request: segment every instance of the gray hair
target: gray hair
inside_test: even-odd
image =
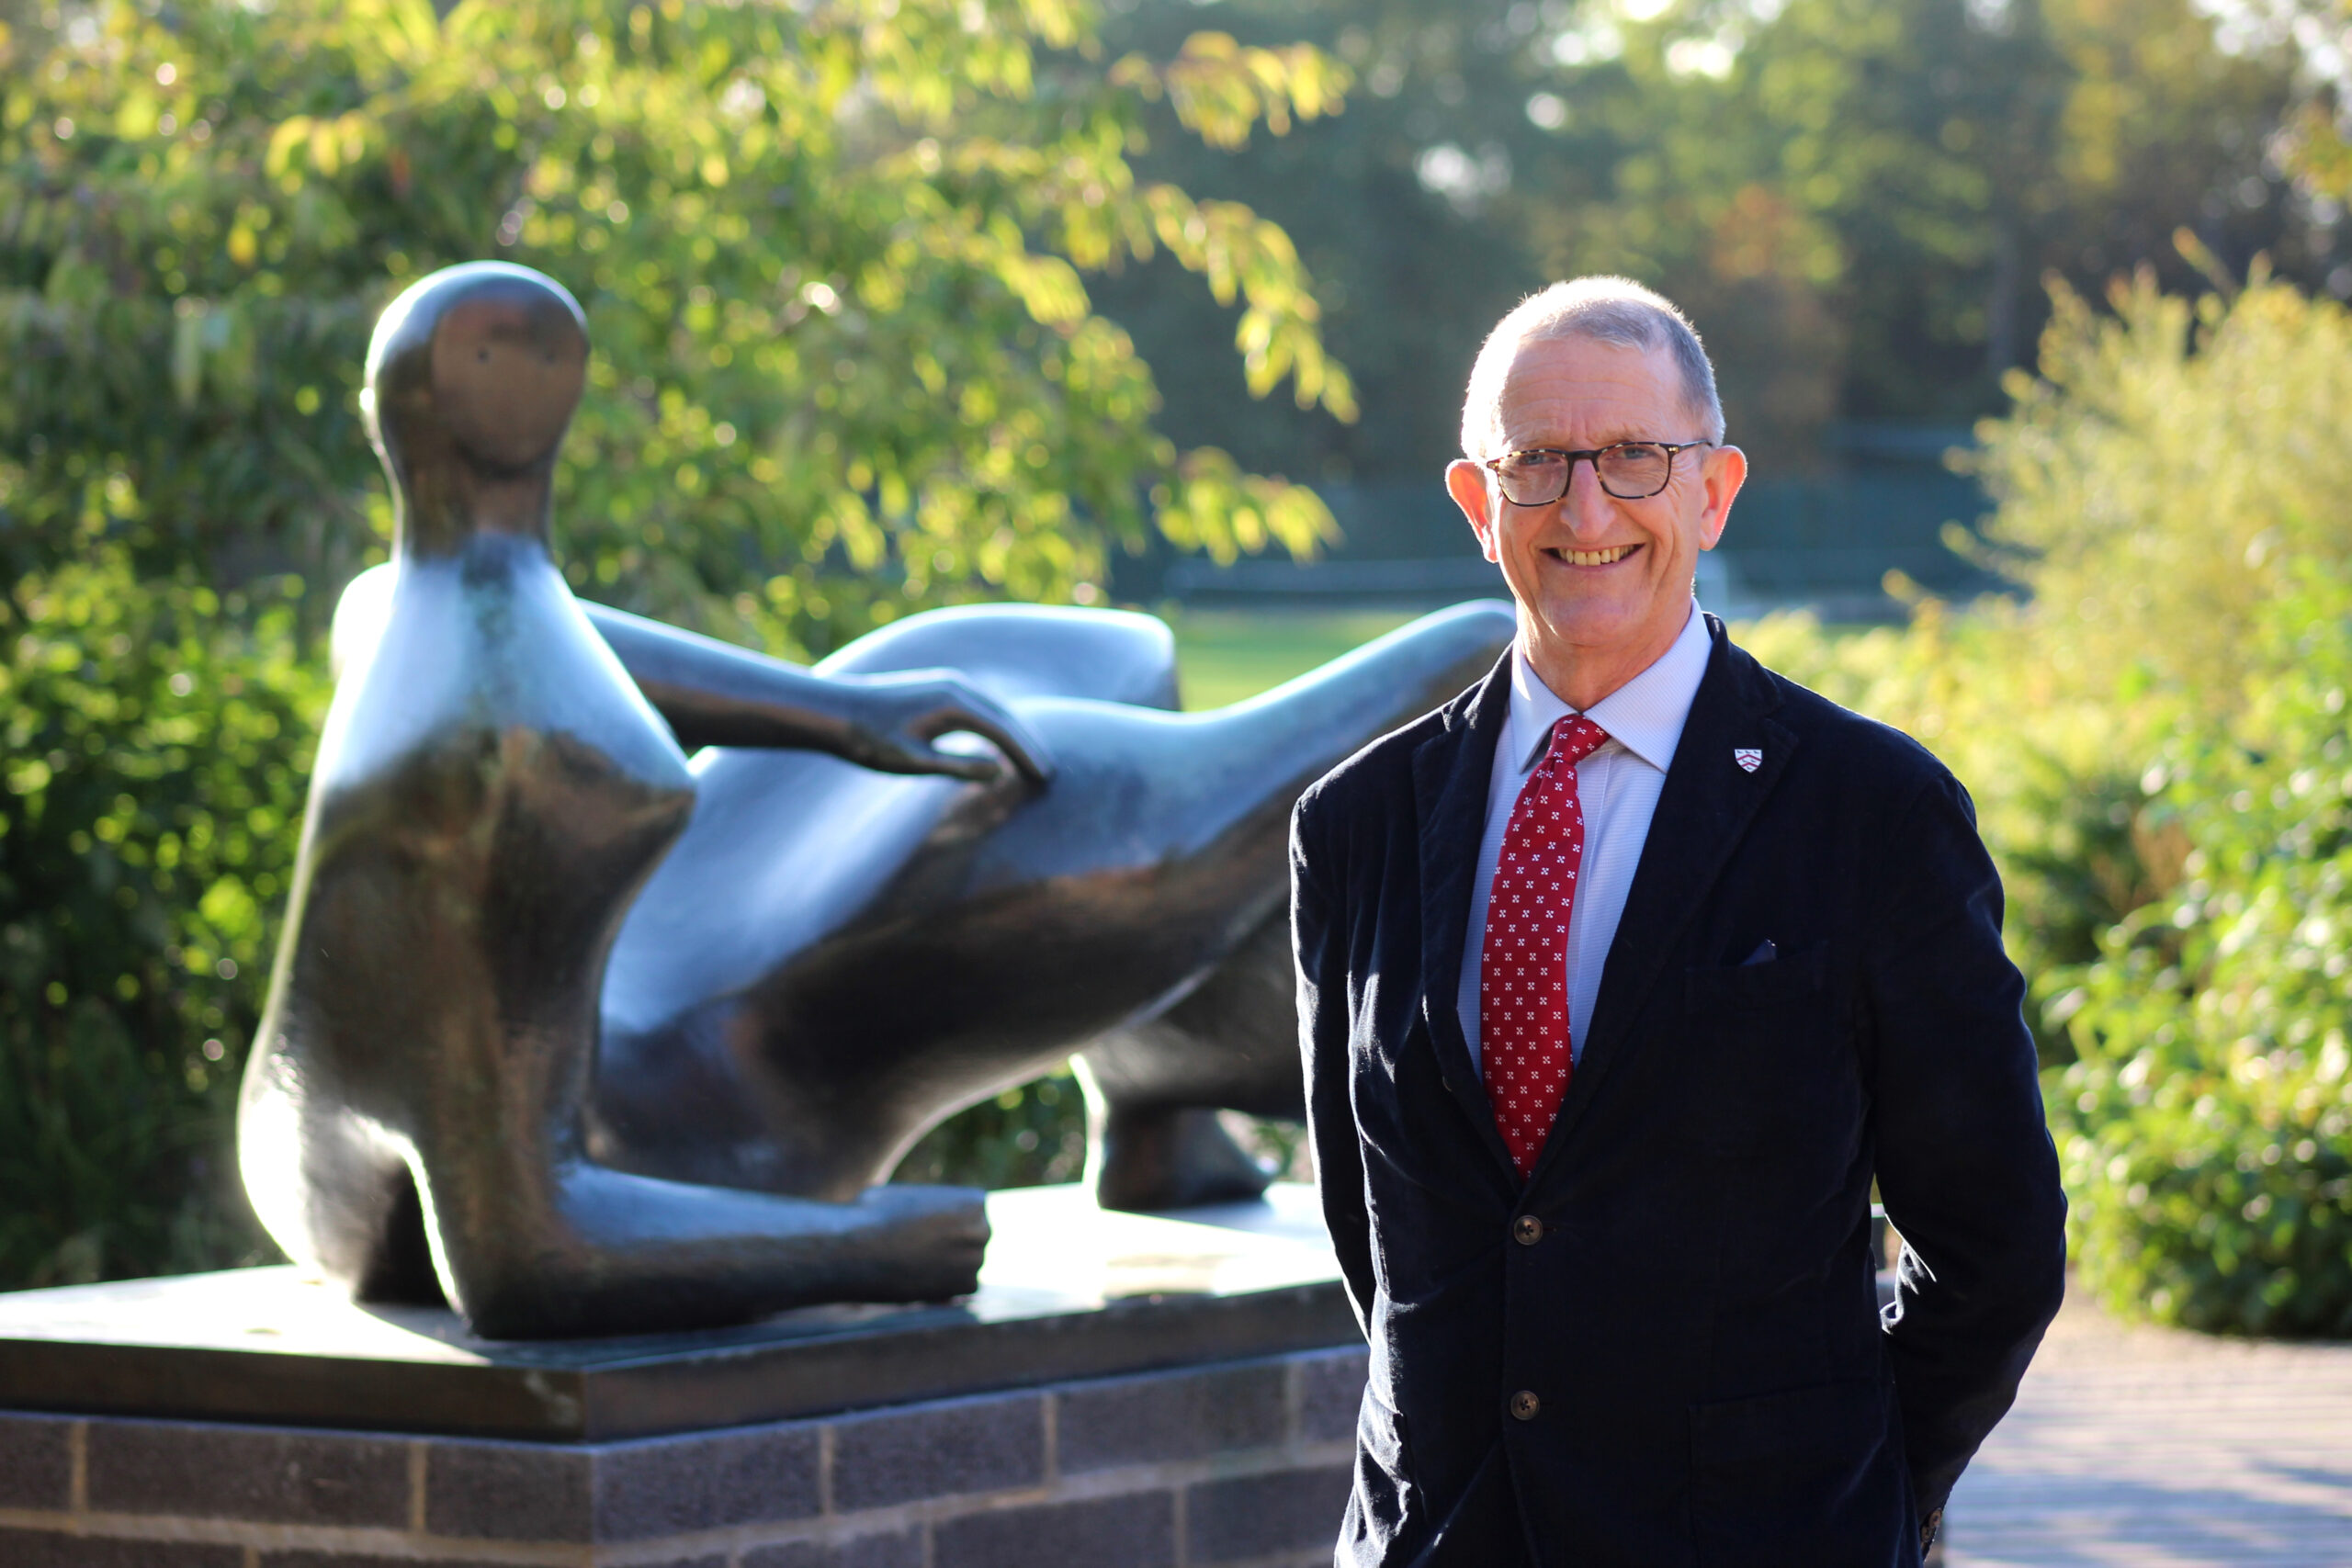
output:
[[[1489,333],[1470,375],[1460,431],[1464,454],[1476,461],[1498,456],[1503,435],[1499,406],[1509,373],[1522,347],[1532,342],[1577,337],[1645,352],[1665,347],[1680,377],[1688,410],[1700,418],[1707,440],[1721,443],[1725,425],[1713,368],[1695,329],[1679,309],[1657,292],[1623,276],[1591,276],[1553,285],[1521,301]]]

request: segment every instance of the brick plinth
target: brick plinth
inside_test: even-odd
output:
[[[1208,1564],[1272,1568],[1329,1562],[1349,1484],[1354,1406],[1365,1375],[1363,1351],[1306,1352],[702,1433],[595,1444],[534,1443],[143,1419],[0,1415],[0,1562],[10,1568],[472,1568],[528,1564],[670,1568],[1183,1568]]]

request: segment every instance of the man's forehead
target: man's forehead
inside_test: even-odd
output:
[[[1664,440],[1688,439],[1679,427],[1689,419],[1675,363],[1664,345],[1646,350],[1576,336],[1530,341],[1518,349],[1505,379],[1498,410],[1506,443],[1512,446],[1641,437]]]

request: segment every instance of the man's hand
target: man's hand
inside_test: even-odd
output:
[[[880,772],[942,774],[985,783],[1000,777],[1001,766],[994,758],[938,749],[933,742],[948,733],[967,732],[988,739],[1034,788],[1049,784],[1054,765],[1043,742],[1005,706],[950,671],[933,670],[831,678],[859,694],[858,711],[842,754],[848,760]]]

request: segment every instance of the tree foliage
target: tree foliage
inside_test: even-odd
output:
[[[1452,453],[1458,390],[1482,333],[1527,288],[1583,271],[1622,271],[1660,288],[1691,310],[1718,362],[1732,428],[1771,473],[1824,460],[1824,433],[1838,420],[1902,420],[1962,424],[2003,405],[2000,374],[2030,359],[2053,274],[2095,299],[2110,276],[2147,264],[2174,293],[2206,286],[2172,242],[2185,225],[2233,272],[2266,250],[2281,275],[2318,286],[2347,254],[2335,218],[2276,166],[2277,137],[2304,97],[2290,39],[2232,31],[2192,0],[1226,0],[1219,14],[1240,37],[1313,37],[1352,66],[1362,85],[1347,114],[1244,162],[1168,139],[1146,161],[1188,186],[1280,209],[1322,287],[1333,344],[1363,379],[1363,424],[1238,406],[1234,377],[1185,345],[1207,340],[1201,304],[1115,284],[1103,296],[1170,385],[1172,430],[1226,445],[1246,462],[1307,450],[1335,474],[1430,473]],[[1161,40],[1188,26],[1188,0],[1136,0],[1114,35]]]
[[[2300,560],[2344,558],[2352,536],[2340,500],[2352,487],[2352,444],[2345,441],[2342,410],[2352,405],[2352,313],[2275,282],[2259,262],[2242,289],[2187,235],[2182,246],[2211,269],[2222,288],[2193,299],[2165,293],[2146,274],[2110,289],[2104,312],[2065,288],[2057,291],[2038,378],[2012,377],[2013,412],[1987,426],[1976,467],[2000,505],[1987,534],[1996,547],[2031,564],[2026,577],[2053,619],[2068,621],[2066,663],[2080,682],[2132,671],[2143,684],[2204,705],[2236,705],[2242,682],[2265,655],[2255,627]]]
[[[328,696],[323,674],[295,658],[294,608],[281,582],[243,604],[187,579],[139,584],[119,550],[17,579],[0,601],[0,1282],[40,1285],[217,1263],[247,1255],[257,1244],[234,1194],[226,1135],[243,1046],[256,1022],[281,899],[292,873],[306,758]]]
[[[559,481],[566,570],[581,590],[792,650],[821,650],[909,605],[984,595],[1089,597],[1109,548],[1139,543],[1156,516],[1184,540],[1223,552],[1272,541],[1306,552],[1330,529],[1310,490],[1243,473],[1218,451],[1181,452],[1152,428],[1159,393],[1126,333],[1092,310],[1084,276],[1164,253],[1241,311],[1235,339],[1251,387],[1351,414],[1348,376],[1324,351],[1310,281],[1283,231],[1236,202],[1204,202],[1132,168],[1145,102],[1162,96],[1190,129],[1225,143],[1337,108],[1348,74],[1322,54],[1195,38],[1161,63],[1136,54],[1106,66],[1082,0],[833,0],[803,6],[537,0],[435,11],[423,0],[254,7],[219,0],[152,10],[127,4],[20,16],[0,47],[0,449],[26,470],[17,527],[44,562],[73,558],[92,531],[123,536],[137,568],[289,565],[337,583],[380,545],[388,515],[356,426],[356,384],[373,313],[401,286],[437,265],[494,254],[538,266],[570,286],[586,307],[599,350]]]

